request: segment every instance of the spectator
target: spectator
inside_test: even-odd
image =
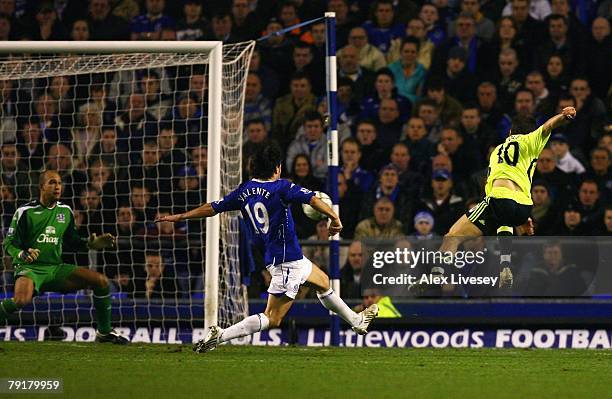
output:
[[[17,114],[19,113],[18,108],[17,94],[15,90],[13,90],[13,82],[10,80],[2,80],[0,83],[0,100],[2,105],[0,107],[0,136],[3,141],[16,141],[17,125]]]
[[[569,81],[568,74],[565,68],[563,60],[559,55],[553,55],[548,58],[544,75],[545,75],[546,85],[553,94],[553,95],[557,96],[562,93],[567,91],[569,86]]]
[[[380,106],[378,110],[377,127],[377,140],[385,153],[388,154],[392,146],[400,140],[402,122],[400,118],[399,108],[397,102],[393,99],[384,99],[380,101]]]
[[[374,73],[367,69],[361,67],[359,63],[359,51],[355,46],[348,44],[339,51],[338,58],[338,75],[340,78],[345,77],[349,79],[353,82],[353,88],[354,98],[359,102],[367,96],[371,94],[374,78]]]
[[[88,21],[85,19],[76,19],[72,24],[72,28],[70,32],[70,38],[74,41],[86,41],[90,40],[90,30]]]
[[[356,48],[359,52],[358,58],[359,60],[359,65],[364,68],[373,71],[377,71],[387,65],[384,54],[379,49],[368,42],[368,36],[366,30],[362,27],[355,27],[349,32],[348,43]]]
[[[131,40],[161,40],[161,31],[166,28],[174,28],[175,24],[173,19],[163,13],[165,6],[165,0],[146,0],[145,5],[146,12],[134,18],[131,23]]]
[[[63,118],[59,113],[58,104],[51,94],[47,93],[43,93],[36,98],[34,103],[35,111],[38,116],[39,125],[43,133],[43,141],[54,143],[58,142],[67,143],[71,141],[70,136],[70,132],[67,127],[71,126],[70,121],[64,114]]]
[[[432,214],[426,211],[420,211],[415,215],[414,220],[414,234],[411,236],[418,240],[429,240],[437,236],[433,231],[433,229],[435,222],[434,218]]]
[[[416,107],[416,114],[425,124],[428,140],[434,143],[438,142],[442,128],[441,111],[440,105],[434,100],[429,98],[424,98]]]
[[[563,255],[563,251],[559,242],[551,242],[544,245],[543,252],[543,265],[534,267],[530,272],[529,279],[525,294],[528,296],[555,296],[559,297],[576,296],[583,294],[587,287],[577,266],[573,264],[568,264]]]
[[[470,73],[477,73],[478,61],[483,55],[481,50],[482,46],[482,41],[476,35],[475,20],[473,15],[468,13],[462,12],[458,17],[456,21],[457,27],[457,32],[455,36],[449,38],[443,43],[436,48],[432,62],[432,73],[439,75],[443,74],[449,52],[452,48],[458,46],[463,48],[467,51],[466,68]]]
[[[328,11],[335,12],[336,16],[336,28],[337,48],[343,48],[348,42],[348,37],[351,29],[358,25],[358,24],[349,9],[348,0],[328,0]]]
[[[442,27],[440,22],[437,8],[433,4],[425,3],[421,6],[419,14],[419,18],[423,21],[425,25],[426,35],[429,40],[436,46],[442,44],[446,38],[446,31],[445,27]]]
[[[381,295],[377,289],[367,289],[364,293],[363,299],[363,303],[354,308],[354,311],[358,312],[363,310],[375,303],[379,305],[379,312],[377,317],[382,318],[399,318],[403,316],[401,314],[393,304],[390,296],[385,296]]]
[[[172,204],[174,208],[180,212],[185,212],[198,206],[204,201],[206,201],[206,197],[202,197],[202,191],[203,186],[200,184],[204,183],[197,171],[193,166],[184,166],[179,168],[176,174],[176,179],[175,188],[172,194]]]
[[[121,151],[129,152],[131,156],[142,149],[143,141],[145,133],[146,122],[155,120],[154,116],[148,115],[145,111],[145,99],[143,94],[134,93],[129,96],[127,108],[124,112],[118,114],[115,119],[115,124],[117,128],[118,136],[118,146]]]
[[[585,71],[585,63],[578,44],[572,38],[568,36],[568,24],[566,19],[560,15],[551,15],[548,19],[548,27],[549,39],[545,40],[537,47],[535,61],[535,67],[539,70],[543,70],[547,60],[553,55],[559,55],[562,59],[564,65],[571,76],[584,73]]]
[[[534,93],[527,89],[520,89],[515,93],[514,106],[515,117],[519,116],[524,117],[535,117],[537,121],[538,126],[541,125],[542,117],[536,114],[535,101]]]
[[[518,41],[524,44],[528,53],[532,54],[535,48],[538,38],[544,37],[545,31],[542,22],[531,16],[529,10],[530,0],[511,0],[510,4],[511,10],[510,16],[514,19],[518,32],[517,37]]]
[[[361,103],[361,107],[360,119],[375,119],[378,115],[381,101],[387,99],[394,99],[399,107],[400,117],[402,121],[405,121],[410,114],[412,106],[411,102],[406,97],[399,95],[395,86],[394,75],[388,68],[382,68],[376,74],[376,78],[374,84],[375,94],[364,99]]]
[[[606,18],[598,17],[593,22],[591,27],[592,37],[588,44],[586,52],[589,56],[588,61],[586,64],[587,68],[586,72],[588,79],[591,83],[593,88],[593,94],[602,99],[606,97],[608,89],[612,83],[612,78],[610,72],[612,69],[612,58],[608,55],[612,53],[612,40],[610,23]]]
[[[263,28],[255,13],[250,9],[248,0],[233,0],[231,11],[233,19],[232,35],[242,41],[252,40],[256,39]]]
[[[552,116],[555,112],[554,100],[549,90],[547,89],[544,77],[539,71],[532,71],[527,76],[525,82],[525,87],[533,93],[535,100],[535,113],[545,118]]]
[[[75,167],[85,171],[87,167],[87,160],[93,153],[94,148],[100,139],[102,126],[102,110],[94,103],[85,103],[80,107],[77,116],[77,122],[78,126],[72,130],[73,155],[76,162]]]
[[[189,165],[193,167],[196,171],[201,180],[200,182],[201,188],[206,186],[207,166],[207,149],[206,145],[201,145],[190,149],[189,156]],[[205,193],[206,189],[203,188],[204,197],[206,197]]]
[[[313,176],[319,179],[323,180],[327,173],[327,140],[323,133],[323,122],[320,115],[315,111],[309,111],[304,116],[304,134],[296,137],[287,148],[286,163],[289,174],[292,170],[291,167],[295,158],[299,154],[307,154],[311,163]]]
[[[531,0],[527,2],[528,9],[528,13],[530,17],[535,19],[541,21],[545,20],[551,13],[551,7],[549,2],[545,0]],[[515,15],[515,8],[517,8],[518,4],[515,5],[515,2],[511,1],[512,2],[507,3],[501,14],[505,16],[510,15]]]
[[[362,158],[361,156],[360,166],[371,172],[377,172],[384,162],[384,152],[377,139],[377,131],[376,124],[370,120],[363,120],[357,124],[356,131],[356,137],[361,146]]]
[[[406,30],[405,35],[414,37],[419,40],[419,50],[417,58],[417,62],[423,65],[423,66],[427,71],[431,65],[431,61],[434,49],[434,44],[427,36],[426,26],[424,21],[419,18],[412,18],[406,26]],[[391,63],[398,60],[400,57],[400,49],[402,41],[400,38],[392,40],[391,47],[387,54],[387,63]]]
[[[224,43],[234,43],[239,42],[241,38],[232,34],[233,26],[232,14],[227,11],[220,11],[211,17],[210,31],[204,36],[208,40],[216,40],[221,41]]]
[[[379,179],[377,185],[369,192],[364,194],[361,209],[360,219],[364,219],[371,216],[375,204],[380,198],[385,197],[389,198],[394,203],[395,218],[401,222],[403,226],[410,227],[410,220],[412,213],[412,199],[408,192],[402,189],[399,184],[399,174],[397,168],[390,163],[382,168],[379,174]]]
[[[90,0],[88,18],[90,30],[90,40],[104,40],[115,41],[128,40],[130,36],[130,29],[129,25],[125,19],[116,16],[111,13],[111,0]]]
[[[421,101],[426,99],[433,100],[434,102],[440,110],[440,118],[443,125],[456,125],[460,119],[462,107],[461,103],[447,92],[446,86],[443,80],[437,77],[433,77],[426,83],[426,96]],[[420,101],[417,105],[417,109],[420,105]]]
[[[551,148],[556,158],[557,167],[565,173],[574,174],[581,174],[585,172],[585,169],[581,162],[572,155],[566,136],[561,133],[558,133],[551,136],[549,140]]]
[[[341,149],[342,171],[347,181],[351,182],[357,188],[362,192],[365,193],[369,191],[374,180],[374,176],[369,172],[360,166],[360,162],[362,155],[359,141],[351,137],[349,137],[342,142]]]
[[[59,115],[70,115],[74,113],[75,109],[75,95],[73,87],[68,76],[56,76],[51,78],[48,88],[48,93],[56,103],[57,107],[57,111]]]
[[[36,198],[38,191],[38,187],[31,186],[32,176],[26,162],[21,159],[21,155],[18,150],[15,142],[6,141],[1,145],[0,176],[0,181],[2,184],[12,188],[13,197],[19,205],[30,200],[32,198]]]
[[[402,37],[404,33],[404,26],[401,24],[394,21],[395,16],[394,13],[393,2],[390,0],[376,0],[373,6],[373,20],[365,22],[363,26],[368,35],[370,43],[379,49],[385,55],[390,48],[391,40]]]
[[[202,40],[209,29],[208,23],[202,14],[202,3],[198,0],[188,0],[184,2],[183,9],[183,13],[184,17],[177,22],[176,29],[176,34],[177,40]]]
[[[447,127],[442,130],[440,145],[438,146],[439,152],[448,155],[451,159],[454,166],[453,174],[456,180],[461,181],[466,181],[472,173],[481,168],[481,157],[476,151],[475,146],[470,146],[464,139],[457,128],[451,127]]]
[[[80,204],[79,209],[83,211],[84,219],[82,224],[87,228],[87,233],[91,235],[92,233],[101,234],[103,230],[102,225],[101,199],[100,194],[96,189],[88,185],[83,188],[80,193],[79,204]]]
[[[481,66],[483,71],[489,71],[497,68],[497,62],[500,52],[505,49],[510,48],[515,50],[520,64],[525,68],[531,67],[532,61],[532,54],[528,52],[524,44],[518,36],[518,31],[516,23],[512,17],[507,16],[501,18],[498,23],[498,27],[495,35],[491,42],[483,44],[483,56],[481,60],[483,64]]]
[[[200,145],[207,142],[207,134],[206,130],[203,126],[204,121],[203,114],[203,104],[199,102],[198,97],[192,93],[179,98],[172,112],[171,117],[175,133],[186,138],[187,147],[192,147]]]
[[[356,188],[352,182],[347,181],[346,177],[342,173],[338,173],[338,191],[340,211],[340,217],[344,227],[342,231],[344,239],[345,238],[351,239],[354,235],[355,228],[359,220],[359,216],[362,200],[362,192]]]
[[[109,231],[108,226],[115,222],[114,211],[118,206],[119,202],[122,201],[129,190],[125,184],[125,180],[116,178],[114,174],[119,173],[106,164],[100,159],[90,161],[88,170],[89,184],[100,196],[103,214],[103,219],[105,226],[104,231]]]
[[[341,290],[343,298],[354,299],[361,298],[361,285],[360,285],[363,268],[363,253],[361,241],[352,241],[348,248],[347,260],[341,269]]]
[[[376,202],[373,210],[374,216],[360,221],[356,226],[354,240],[373,239],[387,239],[398,238],[403,235],[402,230],[403,228],[402,223],[394,218],[394,206],[392,201],[386,197],[381,197]]]
[[[612,235],[612,205],[607,205],[604,214],[604,225],[603,227],[598,234],[606,236],[608,236]]]
[[[248,121],[256,119],[263,121],[266,130],[269,131],[272,126],[272,102],[262,94],[262,89],[263,87],[259,75],[253,72],[249,72],[247,76],[246,82],[244,114],[245,127],[248,123]]]
[[[31,118],[24,122],[19,131],[17,137],[17,146],[20,156],[28,166],[27,170],[36,171],[40,170],[43,165],[44,148],[42,132],[38,122],[35,118]],[[11,141],[7,139],[5,135],[5,142]],[[36,198],[38,196],[33,194],[32,198]]]
[[[475,99],[477,83],[476,77],[466,69],[467,53],[462,47],[454,47],[449,51],[446,63],[446,70],[442,77],[444,84],[445,91],[451,96],[461,102],[469,102]]]
[[[42,0],[36,8],[34,17],[35,19],[35,24],[32,28],[31,35],[31,40],[66,40],[68,37],[68,33],[58,17],[57,11],[54,7],[52,2]]]
[[[186,161],[186,155],[183,149],[185,146],[184,140],[180,139],[170,124],[163,124],[159,126],[160,131],[157,139],[158,143],[159,160],[160,164],[166,165],[170,168],[175,168],[179,165],[184,165]]]
[[[145,109],[147,113],[153,117],[155,121],[158,121],[170,113],[172,108],[172,99],[162,93],[161,88],[160,76],[153,70],[145,70],[145,71],[139,83],[142,92],[145,98]]]
[[[0,13],[0,41],[7,41],[12,39],[16,36],[15,34],[18,29],[17,28],[14,24],[10,16],[4,13]]]
[[[421,87],[424,82],[426,71],[422,64],[417,62],[417,55],[419,51],[420,41],[414,37],[406,37],[402,42],[400,49],[400,59],[390,64],[389,68],[394,75],[395,81],[399,94],[407,98],[414,103],[417,100],[420,93]]]
[[[551,195],[554,199],[560,203],[567,203],[574,188],[573,186],[574,182],[571,176],[559,169],[556,164],[556,160],[553,151],[548,148],[544,148],[540,154],[536,166],[536,170],[533,177],[533,181],[537,180],[541,180],[545,181],[550,189]]]
[[[273,145],[278,145],[275,140],[269,138],[267,129],[266,129],[264,121],[260,119],[251,119],[246,124],[246,131],[247,139],[243,144],[242,152],[243,160],[243,180],[247,180],[249,177],[248,167],[250,158],[260,149],[266,146]]]
[[[261,57],[261,63],[276,73],[277,80],[284,83],[289,79],[292,68],[291,58],[292,45],[291,41],[283,34],[277,32],[281,31],[283,27],[281,23],[276,18],[272,18],[267,24],[263,35],[270,35],[275,33],[266,40],[262,42],[259,48]],[[265,78],[262,78],[265,83]]]
[[[581,21],[576,17],[575,13],[571,10],[570,1],[568,0],[551,0],[551,14],[556,15],[560,15],[564,17],[568,23],[568,30],[569,36],[575,39],[578,43],[583,44],[587,41],[587,35],[585,27]]]
[[[293,64],[293,73],[302,73],[307,76],[312,85],[313,93],[317,96],[322,95],[325,91],[325,84],[324,79],[325,73],[324,68],[324,64],[316,64],[313,62],[314,58],[314,53],[311,45],[299,41],[293,48],[292,56]]]
[[[511,120],[509,116],[505,114],[497,100],[497,90],[495,85],[491,82],[485,81],[478,86],[477,91],[477,97],[478,105],[482,120],[488,127],[495,130],[499,138],[507,136],[506,135],[511,126]]]
[[[390,157],[390,163],[397,169],[399,176],[399,185],[404,191],[408,192],[411,199],[417,199],[423,184],[423,179],[421,175],[411,170],[410,165],[411,157],[409,148],[407,144],[403,142],[399,142],[392,147]]]
[[[150,192],[158,195],[160,204],[164,205],[170,203],[170,196],[172,192],[172,176],[173,174],[171,165],[160,163],[160,153],[157,140],[150,138],[145,141],[143,150],[140,155],[140,162],[131,165],[129,174],[132,180],[141,181],[148,188]]]
[[[407,144],[411,157],[411,166],[417,173],[421,173],[426,170],[426,169],[431,157],[435,154],[435,146],[427,137],[427,131],[423,119],[416,117],[412,117],[404,127],[406,134],[405,143]]]
[[[99,142],[97,142],[91,152],[91,156],[88,162],[92,162],[95,160],[101,160],[104,164],[117,171],[118,175],[117,178],[121,180],[127,179],[127,172],[124,167],[120,168],[119,166],[129,165],[129,158],[127,153],[118,149],[117,144],[117,133],[114,127],[103,127],[101,131]]]
[[[581,147],[584,147],[588,149],[593,147],[592,137],[598,137],[602,132],[602,127],[605,116],[605,105],[601,100],[592,94],[590,83],[585,78],[577,77],[571,81],[569,93],[575,98],[577,111],[576,122],[580,124],[584,124],[586,128],[583,135],[585,141],[581,143]]]
[[[566,207],[563,214],[563,222],[561,227],[556,232],[557,235],[564,236],[582,236],[587,234],[588,232],[582,222],[582,216],[580,212],[579,206],[574,202],[570,202]]]
[[[323,185],[321,180],[316,178],[312,174],[312,166],[309,157],[305,154],[298,154],[295,158],[291,167],[292,172],[290,176],[290,179],[293,183],[313,191],[318,191],[322,189]]]
[[[138,222],[144,222],[148,223],[154,220],[157,203],[148,187],[135,179],[131,182],[130,195],[130,205],[135,215]]]
[[[484,41],[487,42],[491,40],[495,32],[495,27],[494,23],[480,12],[480,4],[478,0],[460,0],[460,8],[462,13],[468,13],[473,15],[476,25],[476,35]],[[453,21],[448,24],[448,29],[447,31],[449,36],[455,36],[457,27],[456,21]]]
[[[588,168],[586,176],[590,179],[595,180],[600,188],[600,191],[604,194],[603,198],[610,198],[612,191],[612,171],[610,167],[611,164],[610,153],[605,147],[597,147],[590,152],[590,167]]]
[[[449,171],[442,169],[433,172],[431,182],[432,192],[431,196],[428,195],[421,198],[421,203],[417,209],[428,209],[434,217],[435,223],[435,234],[442,235],[446,234],[452,225],[461,215],[464,211],[463,204],[463,198],[452,193],[453,185],[453,179]]]
[[[536,181],[532,184],[531,193],[533,203],[533,207],[531,213],[531,217],[534,224],[535,234],[539,236],[551,236],[556,234],[556,230],[558,227],[558,221],[560,217],[558,210],[551,197],[548,186],[544,181]]]
[[[603,209],[600,200],[600,192],[596,181],[588,179],[584,179],[580,185],[578,193],[579,205],[583,224],[590,234],[597,227],[597,224],[601,221],[603,214]]]
[[[314,61],[315,65],[324,65],[325,61],[326,53],[326,28],[325,21],[319,21],[312,24],[310,28],[311,33],[313,40],[312,48],[314,55]],[[339,45],[338,40],[335,44]],[[337,21],[337,15],[336,18]]]
[[[498,60],[498,67],[490,77],[490,81],[498,81],[497,89],[498,97],[503,110],[506,112],[510,112],[517,92],[522,86],[524,79],[522,71],[519,67],[518,58],[515,50],[511,48],[501,50]]]
[[[133,276],[136,280],[136,290],[135,295],[149,300],[153,299],[176,298],[178,289],[176,280],[164,262],[162,257],[159,252],[147,252],[145,255],[144,276]]]
[[[279,6],[278,18],[285,29],[300,24],[301,20],[298,14],[298,7],[296,3],[288,1],[286,2],[281,2]],[[299,41],[310,44],[312,43],[312,38],[309,31],[300,27],[296,27],[288,32],[288,36],[292,41],[299,42]]]
[[[278,98],[274,107],[272,122],[272,137],[281,145],[281,149],[286,150],[294,138],[299,127],[303,122],[305,114],[316,109],[316,99],[311,90],[311,86],[307,76],[301,73],[297,73],[291,77],[290,86],[290,94]]]
[[[491,147],[495,147],[500,142],[494,130],[490,128],[482,122],[479,108],[474,104],[468,103],[462,111],[459,132],[464,139],[468,147],[476,149],[475,154],[480,165],[485,165],[489,159],[485,157]]]

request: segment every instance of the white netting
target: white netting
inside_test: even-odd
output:
[[[20,205],[38,197],[37,182],[38,172],[44,168],[59,170],[65,183],[64,201],[73,207],[81,234],[110,232],[119,236],[118,250],[101,253],[66,254],[65,261],[93,268],[109,277],[113,290],[113,324],[131,328],[144,324],[150,328],[161,327],[163,335],[172,328],[203,327],[203,292],[205,237],[205,223],[197,221],[174,225],[151,223],[162,212],[180,212],[206,202],[206,176],[208,105],[208,53],[139,53],[107,55],[11,56],[0,63],[0,94],[2,101],[0,128],[2,147],[2,235],[6,234],[12,215]],[[254,43],[223,46],[222,139],[221,170],[210,172],[221,173],[221,194],[225,195],[240,183],[243,103],[246,74]],[[239,214],[233,213],[221,216],[219,275],[219,325],[228,325],[243,317],[247,310],[239,269]],[[20,326],[73,323],[90,325],[93,313],[89,292],[73,295],[45,294],[35,299],[33,308],[27,308],[18,315]],[[4,298],[12,295],[13,285],[11,262],[5,257],[0,282]]]

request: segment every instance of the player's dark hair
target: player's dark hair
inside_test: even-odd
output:
[[[282,162],[282,157],[281,150],[275,145],[269,145],[264,147],[252,155],[249,161],[249,170],[252,178],[263,179],[268,179],[272,177]]]
[[[527,134],[536,130],[537,126],[536,120],[532,115],[527,116],[519,115],[512,119],[512,123],[511,134],[515,135],[520,134]]]

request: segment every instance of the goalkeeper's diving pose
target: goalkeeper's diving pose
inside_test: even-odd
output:
[[[269,296],[265,312],[250,316],[224,330],[216,326],[211,326],[206,337],[195,344],[193,350],[199,353],[210,351],[216,348],[218,344],[271,328],[278,327],[292,305],[300,286],[306,282],[314,287],[323,306],[339,315],[359,334],[366,334],[368,326],[378,313],[378,308],[375,303],[360,313],[355,313],[330,287],[330,279],[319,267],[303,256],[294,228],[294,222],[289,208],[292,203],[307,203],[330,219],[329,234],[333,235],[341,231],[342,225],[338,215],[311,191],[280,178],[282,157],[280,150],[275,146],[269,146],[262,149],[251,158],[249,166],[252,179],[243,183],[236,189],[221,200],[204,204],[197,208],[182,214],[163,216],[157,221],[174,222],[195,218],[212,217],[218,213],[235,210],[240,210],[253,237],[255,243],[264,253],[265,264],[272,277],[268,290]]]
[[[444,237],[440,252],[455,252],[460,244],[465,240],[483,235],[498,235],[500,247],[500,287],[507,288],[512,286],[513,280],[511,268],[511,237],[516,226],[518,232],[533,235],[533,224],[530,217],[532,205],[531,192],[532,178],[540,152],[544,149],[552,130],[568,123],[576,116],[576,110],[572,107],[566,107],[557,115],[551,118],[538,128],[533,117],[517,117],[513,122],[509,137],[494,149],[490,157],[484,199],[459,219]],[[443,273],[444,270],[432,270],[432,272]]]
[[[89,239],[80,237],[75,227],[74,216],[70,207],[60,202],[63,185],[60,175],[56,171],[48,170],[41,173],[39,178],[40,194],[39,199],[30,202],[18,208],[15,213],[3,245],[5,253],[11,256],[14,268],[15,282],[14,297],[0,302],[0,326],[4,323],[8,316],[31,302],[34,295],[47,291],[69,292],[87,288],[93,289],[93,301],[96,311],[97,325],[96,342],[110,342],[116,344],[128,344],[128,340],[117,333],[111,326],[111,302],[108,279],[103,275],[90,269],[62,262],[63,245],[74,250],[101,249],[113,247],[116,239],[108,233],[97,237],[94,233]]]

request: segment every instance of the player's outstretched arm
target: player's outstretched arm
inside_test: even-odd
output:
[[[343,227],[341,223],[340,219],[336,213],[324,202],[317,197],[313,196],[310,201],[310,205],[316,210],[321,213],[327,216],[331,221],[330,225],[328,229],[330,237],[340,232]]]
[[[196,219],[210,217],[216,215],[216,211],[215,211],[210,203],[205,203],[199,207],[184,213],[172,215],[163,216],[155,220],[156,223],[161,222],[178,222],[183,220],[192,219]]]
[[[567,107],[562,110],[562,112],[546,121],[543,125],[542,131],[542,135],[547,136],[555,129],[564,125],[568,123],[575,118],[576,112],[575,107]]]

